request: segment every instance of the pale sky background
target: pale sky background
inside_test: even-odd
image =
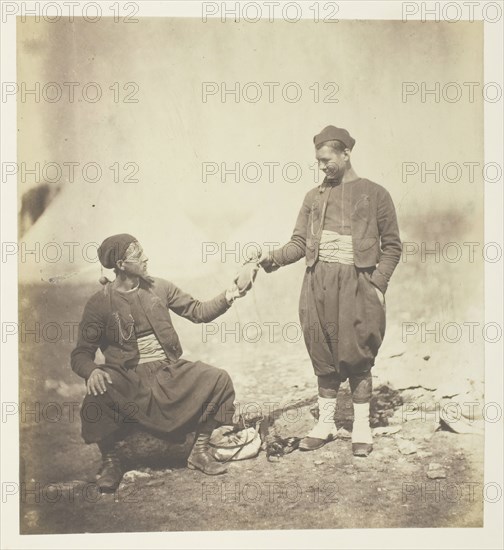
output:
[[[393,194],[404,240],[416,240],[412,215],[450,211],[474,240],[482,241],[483,185],[481,170],[476,169],[476,181],[469,183],[466,170],[460,182],[436,181],[430,175],[423,183],[419,173],[402,182],[402,162],[441,163],[483,162],[483,104],[479,86],[471,104],[466,87],[460,102],[434,101],[431,95],[424,104],[419,94],[402,101],[402,82],[444,84],[482,81],[483,37],[481,22],[435,23],[388,21],[344,21],[331,25],[316,25],[309,21],[222,25],[218,20],[143,18],[137,24],[119,25],[103,19],[94,25],[78,19],[73,23],[18,23],[18,79],[30,88],[34,82],[79,82],[75,96],[79,100],[84,83],[97,82],[104,93],[99,102],[70,101],[65,87],[62,101],[33,103],[32,95],[18,105],[20,163],[79,161],[78,177],[83,164],[97,161],[104,171],[101,180],[94,184],[77,177],[74,183],[63,181],[62,192],[28,234],[25,242],[99,242],[113,232],[132,232],[145,244],[154,272],[184,273],[184,269],[209,268],[201,263],[201,242],[285,241],[290,235],[304,194],[315,185],[313,135],[329,124],[347,128],[357,141],[352,158],[356,173],[385,186]],[[215,82],[218,87],[257,82],[264,93],[256,104],[228,97],[224,103],[218,94],[202,101],[202,82]],[[254,162],[262,167],[262,178],[255,183],[230,176],[222,183],[219,173],[202,181],[203,162],[226,163],[228,167]],[[91,265],[68,265],[20,264],[20,280],[80,272]],[[110,167],[114,163],[137,163],[139,183],[114,183]],[[110,87],[114,82],[138,84],[137,103],[115,103]],[[319,83],[322,99],[328,92],[322,88],[328,81],[338,84],[337,103],[314,102],[311,85]],[[280,92],[287,82],[297,82],[303,92],[300,101],[288,103]],[[284,180],[281,169],[288,163],[298,163],[303,175],[297,183]],[[273,103],[268,103],[265,82],[279,82]],[[269,181],[266,162],[279,162],[274,183]],[[29,175],[26,182],[19,181],[20,194],[34,182]],[[91,281],[99,270],[93,264]],[[159,260],[160,245],[165,252]]]

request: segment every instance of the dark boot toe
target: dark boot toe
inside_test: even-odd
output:
[[[123,472],[119,460],[105,459],[96,482],[98,489],[103,493],[115,491],[119,485],[123,476]]]
[[[189,469],[198,470],[208,475],[218,475],[223,474],[227,472],[227,468],[224,464],[220,463],[213,458],[209,453],[193,453],[188,459],[187,465]]]

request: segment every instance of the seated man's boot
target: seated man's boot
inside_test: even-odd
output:
[[[210,434],[204,433],[199,433],[196,438],[195,442],[187,461],[188,468],[199,470],[208,475],[218,475],[227,472],[227,467],[223,464],[218,462],[212,455],[209,450],[209,446]]]
[[[120,461],[116,451],[116,437],[114,434],[101,440],[98,444],[102,457],[102,466],[96,478],[96,482],[97,486],[101,492],[114,492],[118,487],[123,475],[123,472]]]
[[[373,451],[373,443],[372,434],[369,422],[369,403],[358,404],[354,402],[354,419],[352,433],[352,451],[354,456],[361,457],[366,457]]]
[[[299,442],[299,449],[303,451],[312,451],[320,448],[330,441],[334,439],[337,430],[334,420],[336,405],[336,398],[326,398],[318,396],[319,414],[319,418],[317,422],[310,432]]]

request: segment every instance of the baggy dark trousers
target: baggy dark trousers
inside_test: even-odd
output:
[[[172,364],[166,359],[141,364],[134,368],[128,369],[110,365],[103,365],[99,367],[109,373],[112,379],[112,384],[106,383],[107,391],[102,395],[86,395],[81,408],[82,436],[86,443],[96,443],[120,429],[141,425],[150,431],[162,434],[180,434],[194,430],[198,424],[213,418],[218,424],[232,424],[235,394],[231,379],[226,371],[201,362],[191,362],[181,359]]]
[[[374,364],[376,356],[383,340],[386,325],[385,310],[378,297],[375,286],[371,282],[371,270],[363,270],[351,265],[318,261],[314,266],[307,268],[303,282],[299,307],[299,313],[306,346],[316,375],[321,376],[337,374],[343,382],[350,376],[361,375],[369,371]]]

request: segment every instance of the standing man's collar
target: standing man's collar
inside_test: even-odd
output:
[[[341,181],[338,182],[334,180],[328,180],[326,176],[321,184],[320,184],[318,189],[320,194],[324,192],[326,188],[335,187],[341,184]]]

